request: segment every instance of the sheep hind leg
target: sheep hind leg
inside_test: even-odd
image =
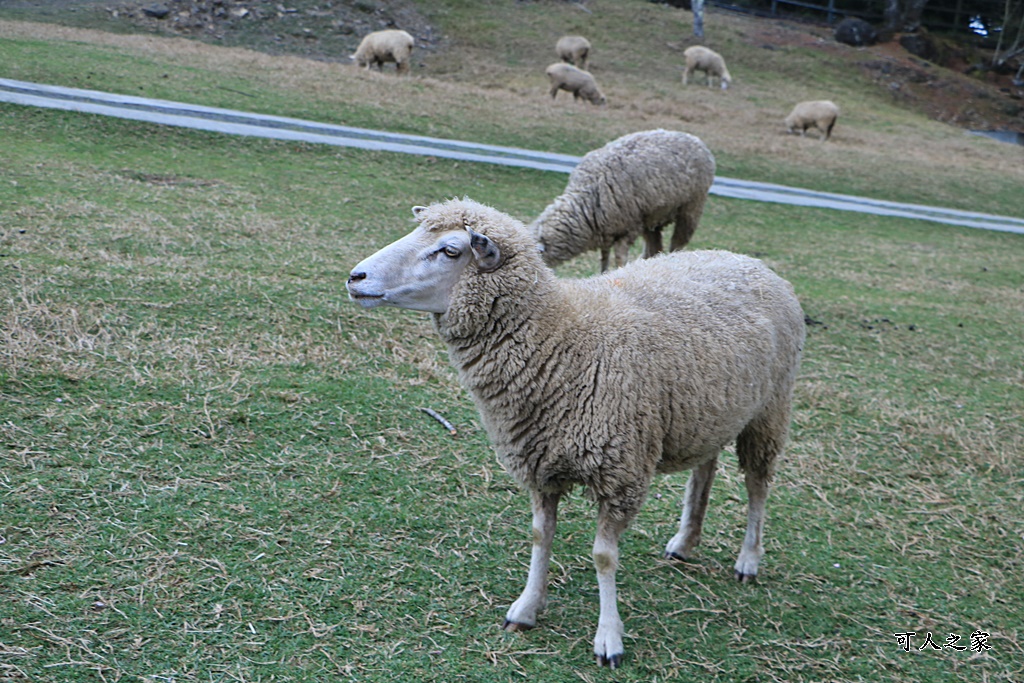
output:
[[[594,653],[596,661],[599,665],[614,669],[621,665],[624,652],[623,641],[624,627],[617,608],[616,573],[619,562],[618,540],[628,525],[629,517],[611,514],[607,504],[602,504],[599,509],[598,526],[593,548],[593,555],[597,576],[600,604],[600,616],[594,640]]]
[[[601,248],[601,267],[600,272],[603,273],[608,271],[610,250],[607,248]]]
[[[628,253],[631,246],[631,240],[623,238],[614,243],[613,248],[615,259],[615,267],[620,268],[624,266],[628,259]]]
[[[557,507],[562,493],[549,494],[531,491],[531,503],[533,514],[533,541],[530,566],[526,586],[520,596],[510,607],[504,620],[503,629],[507,631],[520,631],[532,628],[536,625],[537,615],[546,607],[547,597],[547,577],[551,554],[551,550],[557,519]]]
[[[747,529],[735,567],[735,579],[745,583],[755,581],[760,561],[764,553],[762,536],[766,504],[769,486],[767,478],[751,472],[746,472],[745,481],[748,497],[748,520]]]
[[[657,228],[649,229],[644,231],[645,247],[643,257],[649,258],[663,252],[662,226]]]
[[[774,430],[765,424],[751,424],[738,436],[736,445],[740,468],[744,471],[748,502],[747,529],[735,567],[735,578],[742,582],[752,582],[756,577],[760,561],[764,554],[763,541],[763,526],[770,482],[776,458],[782,450],[788,422],[788,409],[779,413],[781,429]]]
[[[676,214],[673,232],[670,242],[670,251],[676,251],[685,247],[691,239],[697,227],[703,212],[706,197],[692,202],[688,205],[679,209]]]
[[[679,532],[669,541],[665,549],[665,557],[683,560],[689,559],[701,540],[702,528],[717,467],[717,456],[700,465],[692,471],[685,490],[682,514],[680,520]]]

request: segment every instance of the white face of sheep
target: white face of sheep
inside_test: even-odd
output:
[[[346,284],[350,298],[367,309],[383,305],[441,314],[448,310],[451,291],[467,268],[474,267],[485,272],[496,269],[501,263],[500,250],[490,239],[466,227],[449,230],[437,230],[420,225],[410,234],[383,248],[354,267]],[[418,217],[426,207],[414,207],[413,213]]]

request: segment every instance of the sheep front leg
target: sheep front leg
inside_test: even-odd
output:
[[[599,511],[597,532],[593,548],[593,554],[598,582],[600,605],[600,614],[598,626],[594,641],[594,652],[597,664],[615,669],[621,664],[624,651],[622,640],[624,629],[617,607],[616,582],[615,578],[619,559],[618,544],[619,538],[628,524],[628,520],[609,514],[608,505],[602,504]]]
[[[678,533],[668,543],[665,550],[665,557],[687,560],[701,541],[702,528],[717,467],[717,456],[693,469],[687,483]]]
[[[551,548],[556,526],[557,508],[562,493],[546,493],[531,491],[531,503],[533,515],[533,541],[530,567],[526,586],[520,597],[511,605],[504,620],[503,629],[507,631],[520,631],[530,629],[536,625],[537,615],[545,608],[547,600],[547,577],[551,554]]]

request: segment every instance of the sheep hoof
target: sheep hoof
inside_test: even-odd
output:
[[[621,666],[623,656],[622,652],[611,656],[603,655],[595,655],[595,659],[597,664],[602,667],[606,666],[613,670]]]
[[[735,572],[735,577],[738,582],[745,583],[752,583],[756,582],[756,574],[748,574],[738,571]]]
[[[665,559],[682,561],[688,561],[689,558],[683,554],[671,551],[667,551],[663,554]]]
[[[520,632],[529,630],[535,627],[534,625],[515,622],[505,619],[503,625],[502,629],[507,632]]]

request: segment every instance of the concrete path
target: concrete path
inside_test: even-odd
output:
[[[414,154],[567,173],[580,161],[579,157],[513,148],[384,132],[309,121],[87,90],[43,85],[0,78],[0,102],[67,110],[230,134],[319,143],[373,150]],[[1024,218],[1018,218],[877,200],[839,194],[810,191],[773,184],[717,177],[710,193],[720,196],[758,201],[917,219],[960,226],[1024,234]]]

